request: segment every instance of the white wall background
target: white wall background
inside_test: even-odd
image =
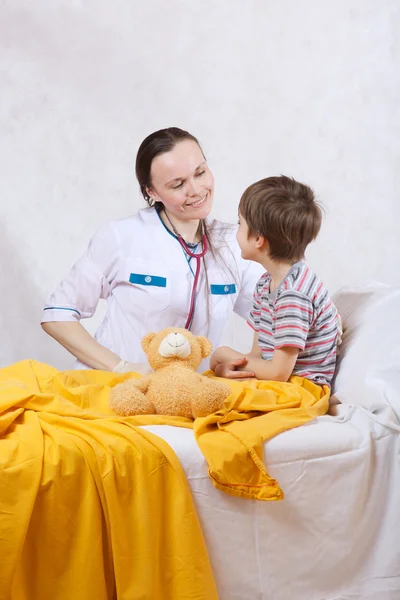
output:
[[[247,185],[264,176],[285,173],[312,184],[328,213],[319,238],[308,253],[308,260],[332,291],[345,284],[376,280],[400,284],[399,250],[400,132],[400,1],[394,0],[204,0],[200,2],[165,0],[4,0],[0,2],[0,260],[1,278],[0,311],[0,366],[28,357],[68,369],[72,364],[72,358],[41,331],[39,324],[41,307],[46,297],[82,252],[95,229],[106,220],[130,214],[142,206],[134,176],[134,157],[140,141],[155,129],[175,124],[194,133],[201,140],[216,177],[215,216],[235,221],[238,199]],[[241,325],[234,335],[236,341],[248,333]],[[88,327],[93,331],[98,315]]]

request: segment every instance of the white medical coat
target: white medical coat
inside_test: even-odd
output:
[[[150,331],[157,331],[169,326],[184,327],[188,314],[196,264],[196,260],[192,258],[190,262],[177,239],[165,228],[154,208],[147,208],[139,211],[135,216],[110,222],[101,228],[92,238],[86,252],[77,262],[51,296],[43,311],[42,322],[61,321],[76,321],[93,316],[100,299],[107,300],[107,312],[95,335],[96,340],[123,359],[132,362],[147,362],[141,344],[142,337]],[[242,259],[236,239],[236,227],[216,220],[207,221],[216,258],[209,249],[205,257],[206,273],[201,261],[201,272],[197,290],[195,312],[191,330],[194,334],[208,336],[214,348],[218,346],[226,323],[233,311],[246,319],[251,308],[254,288],[263,271],[261,266]],[[203,361],[200,370],[208,369],[208,361]],[[76,368],[88,368],[78,361]]]

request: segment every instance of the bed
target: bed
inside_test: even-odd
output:
[[[169,444],[180,460],[189,483],[205,539],[220,600],[398,600],[400,596],[400,541],[399,530],[400,482],[399,456],[400,444],[400,290],[376,284],[360,288],[343,288],[334,298],[343,320],[344,333],[337,376],[329,413],[301,427],[282,433],[264,444],[264,460],[268,471],[280,484],[285,494],[283,502],[261,502],[232,497],[214,488],[208,476],[206,464],[191,430],[161,425],[146,426]]]
[[[205,442],[195,438],[197,424],[159,416],[117,418],[108,406],[109,391],[121,375],[93,370],[61,372],[46,364],[26,360],[0,370],[0,600],[170,600],[310,600],[398,600],[400,596],[400,545],[398,519],[400,500],[399,452],[400,448],[400,290],[376,285],[357,289],[344,289],[334,298],[344,323],[344,336],[329,410],[327,396],[317,418],[269,439],[263,446],[265,469],[279,483],[285,495],[283,501],[261,501],[230,495],[213,486],[204,457]],[[247,468],[230,469],[230,475],[249,474],[247,461],[241,463],[241,449],[227,455],[227,443],[217,429],[212,447],[222,459],[225,476],[235,460]],[[266,382],[242,383],[247,393]],[[268,489],[269,479],[260,486],[250,478],[256,491]],[[257,423],[253,417],[246,422],[252,427]]]

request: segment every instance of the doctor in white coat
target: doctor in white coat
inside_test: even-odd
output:
[[[219,345],[223,329],[233,311],[246,319],[251,308],[254,289],[261,272],[260,265],[243,260],[236,239],[236,227],[210,218],[214,189],[214,180],[198,141],[194,136],[178,128],[168,128],[153,133],[142,142],[136,158],[136,174],[143,196],[149,206],[131,217],[113,221],[102,227],[92,238],[86,251],[50,297],[43,311],[42,328],[77,358],[76,368],[90,368],[121,372],[130,371],[146,372],[148,366],[141,344],[142,337],[149,332],[172,326],[189,328],[194,334],[207,336],[215,347]],[[107,300],[107,310],[104,320],[93,338],[81,324],[79,320],[93,316],[100,299]],[[243,378],[247,374],[239,370],[236,375]],[[203,362],[200,369],[208,368],[208,362]]]

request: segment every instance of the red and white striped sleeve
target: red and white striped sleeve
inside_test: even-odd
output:
[[[298,348],[304,350],[313,319],[314,310],[311,299],[307,296],[295,290],[288,289],[282,291],[276,301],[275,308],[275,333],[274,337],[276,349],[289,346]]]

